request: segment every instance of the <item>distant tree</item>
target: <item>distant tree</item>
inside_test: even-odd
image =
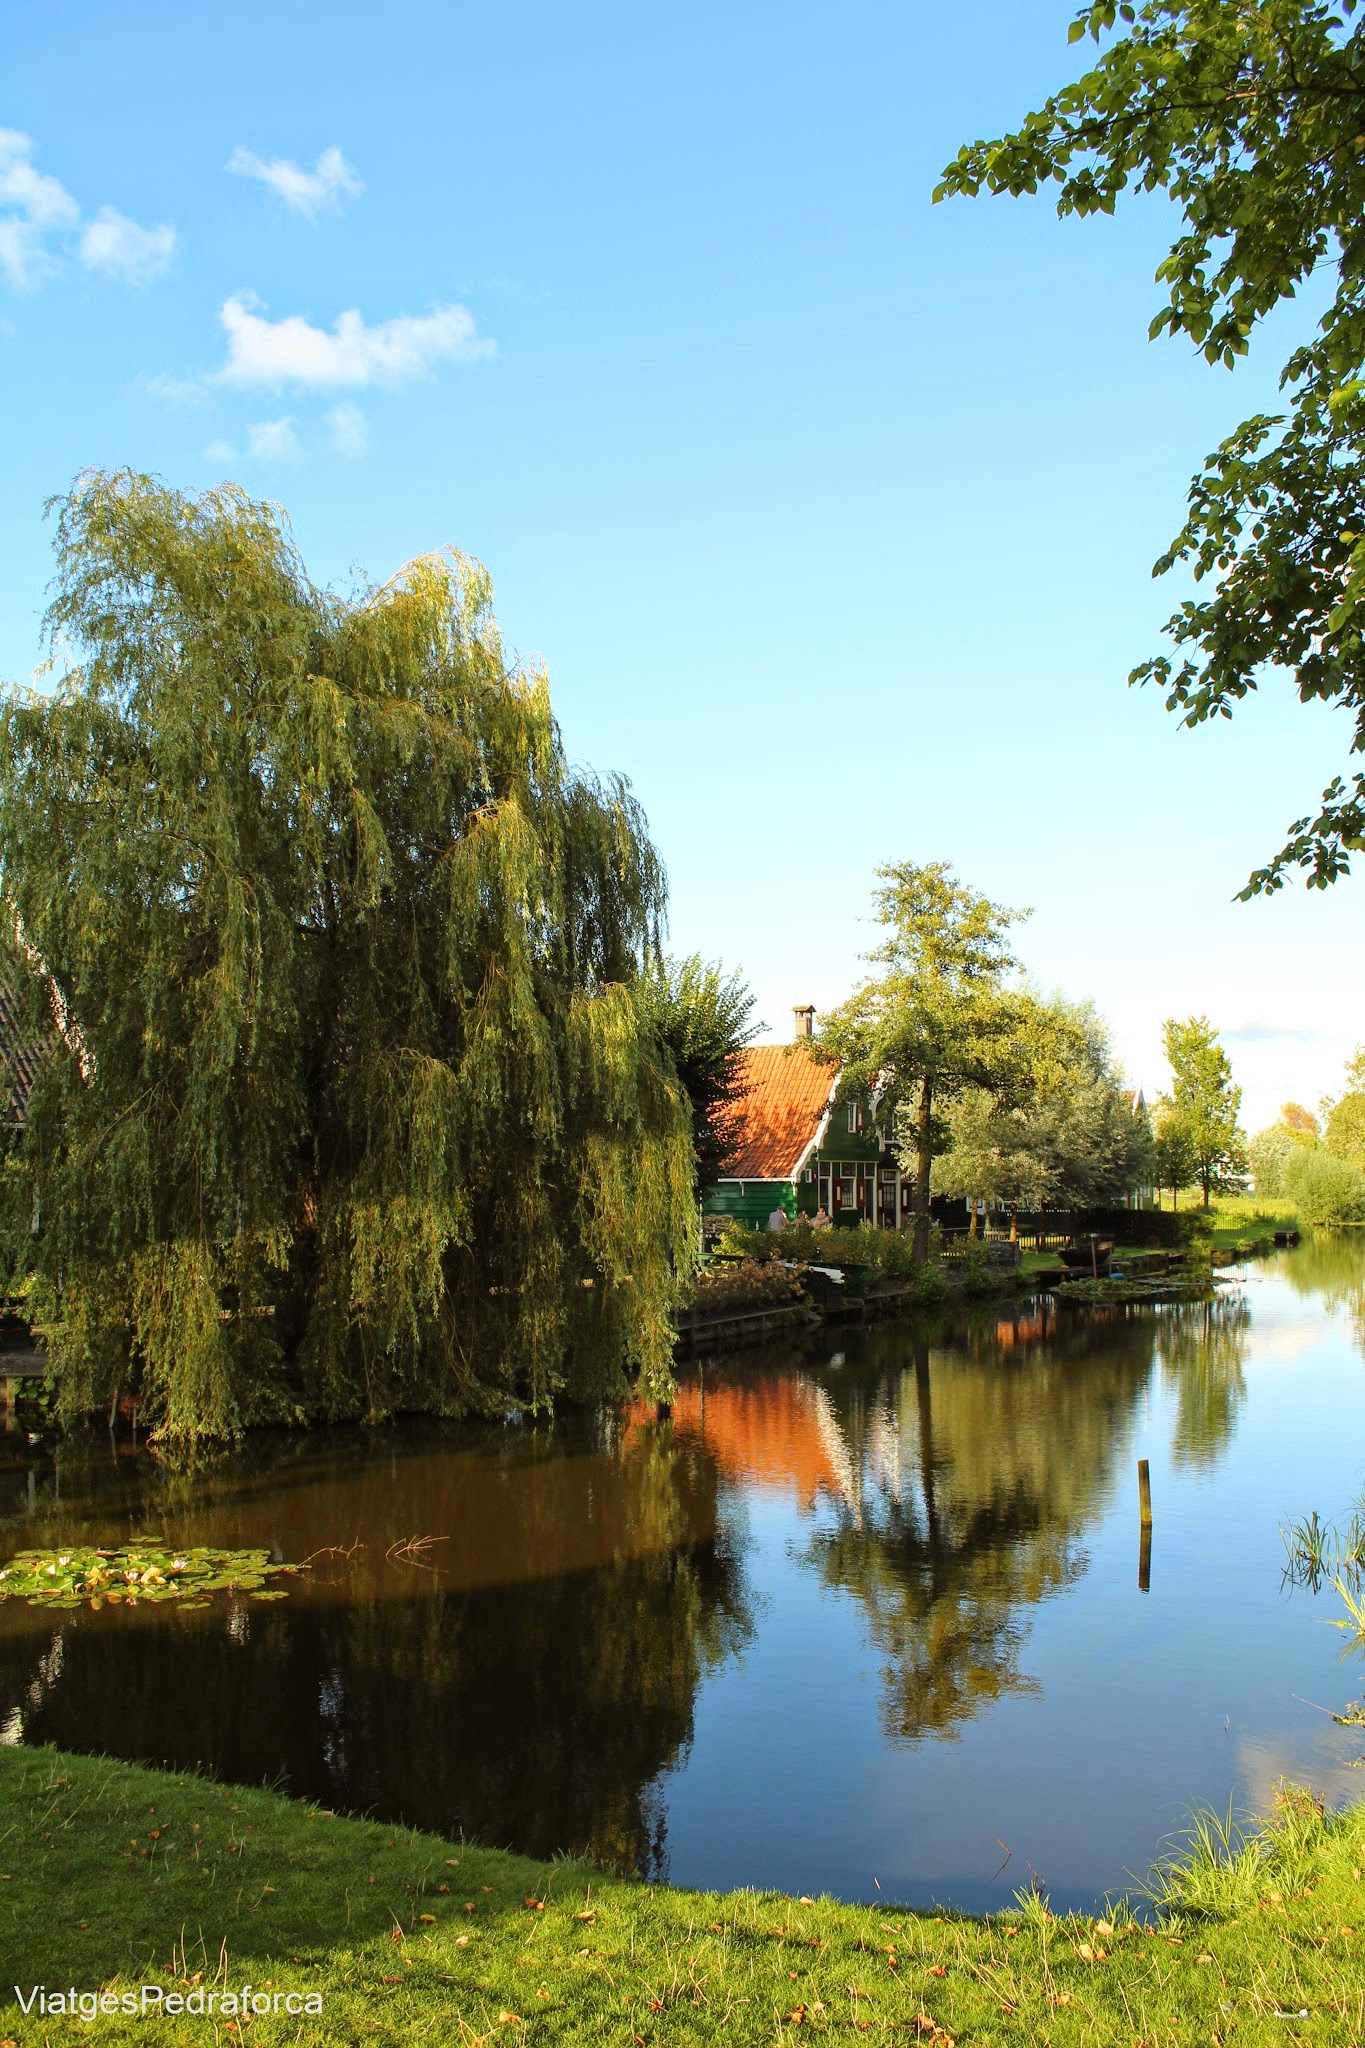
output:
[[[1152,1178],[1152,1133],[1145,1109],[1140,1111],[1115,1068],[1106,1028],[1090,1006],[1055,996],[1046,1001],[1023,995],[1017,999],[1013,1024],[1013,1054],[995,1088],[970,1090],[957,1097],[947,1113],[949,1149],[933,1163],[932,1186],[942,1194],[976,1195],[1011,1206],[1069,1203],[1080,1205],[1118,1200]]]
[[[1165,1101],[1170,1117],[1188,1142],[1193,1158],[1193,1176],[1201,1187],[1205,1209],[1213,1192],[1235,1191],[1242,1183],[1246,1172],[1245,1141],[1239,1125],[1241,1090],[1232,1082],[1230,1062],[1207,1018],[1196,1017],[1185,1020],[1167,1019],[1163,1027],[1164,1050],[1172,1073],[1172,1087]]]
[[[1295,1205],[1304,1221],[1314,1226],[1328,1226],[1365,1221],[1365,1175],[1348,1160],[1334,1155],[1324,1147],[1301,1147],[1286,1163],[1283,1178],[1283,1192]]]
[[[1155,1129],[1153,1155],[1153,1176],[1158,1190],[1167,1189],[1171,1192],[1173,1210],[1178,1210],[1179,1191],[1190,1185],[1195,1178],[1197,1166],[1196,1148],[1188,1128],[1180,1116],[1159,1104]]]
[[[0,1223],[72,1409],[129,1389],[169,1439],[227,1435],[253,1421],[382,1414],[401,1406],[454,1414],[619,1390],[632,1367],[648,1392],[671,1388],[672,1318],[698,1241],[690,1118],[672,1061],[631,994],[660,932],[665,878],[628,787],[569,767],[542,674],[507,665],[484,571],[459,557],[423,557],[384,586],[343,599],[311,585],[278,511],[228,487],[189,499],[146,477],[89,475],[58,508],[51,644],[74,664],[47,697],[12,691],[0,706],[0,885],[84,1047],[59,1038],[34,1081],[24,1132],[0,1177]]]
[[[1289,1159],[1299,1150],[1313,1148],[1318,1142],[1318,1121],[1309,1112],[1294,1104],[1285,1104],[1282,1109],[1280,1120],[1252,1136],[1247,1146],[1247,1160],[1256,1194],[1276,1198],[1284,1193],[1284,1175]]]
[[[1265,1126],[1246,1141],[1246,1159],[1253,1188],[1260,1194],[1276,1195],[1285,1193],[1285,1167],[1295,1152],[1311,1149],[1315,1142],[1305,1130],[1291,1130],[1288,1124],[1278,1123]]]
[[[881,968],[837,1008],[826,1013],[815,1044],[841,1068],[841,1095],[877,1099],[877,1119],[895,1134],[914,1177],[914,1257],[922,1263],[928,1256],[932,1160],[950,1141],[943,1114],[964,1090],[998,1085],[1016,1065],[1018,1001],[1002,985],[1014,962],[1005,941],[1010,926],[1025,914],[998,906],[957,880],[947,863],[905,863],[879,867],[874,901],[887,938],[866,957]]]
[[[680,960],[654,955],[634,991],[637,1009],[669,1052],[691,1105],[696,1188],[712,1186],[724,1173],[741,1139],[741,1053],[758,1028],[752,1020],[755,998],[737,972],[726,975],[718,964],[705,962],[698,954]]]
[[[1365,1044],[1356,1051],[1348,1064],[1345,1077],[1346,1086],[1339,1098],[1324,1105],[1325,1123],[1324,1141],[1328,1150],[1365,1171]]]

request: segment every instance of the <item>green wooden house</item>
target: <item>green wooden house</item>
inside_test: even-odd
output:
[[[837,1102],[838,1072],[815,1058],[810,1043],[815,1011],[804,1006],[796,1010],[796,1034],[792,1044],[751,1046],[743,1056],[743,1137],[728,1174],[704,1192],[703,1207],[707,1215],[730,1215],[754,1227],[764,1227],[777,1208],[792,1218],[824,1212],[834,1224],[853,1226],[864,1220],[895,1228],[909,1215],[911,1184],[903,1180],[869,1102]]]

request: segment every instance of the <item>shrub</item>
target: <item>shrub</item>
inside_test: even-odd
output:
[[[1283,1177],[1284,1193],[1297,1207],[1304,1221],[1313,1226],[1329,1226],[1365,1220],[1365,1175],[1349,1162],[1320,1147],[1302,1147],[1286,1162]]]
[[[723,1264],[705,1268],[696,1275],[691,1306],[694,1312],[709,1313],[789,1303],[802,1297],[799,1277],[789,1269],[753,1259],[745,1259],[739,1264]]]

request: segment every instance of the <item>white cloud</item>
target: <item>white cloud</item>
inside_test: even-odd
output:
[[[80,243],[81,261],[89,268],[103,271],[132,283],[145,282],[162,273],[169,266],[176,244],[175,230],[167,224],[146,229],[113,208],[105,205],[83,231]]]
[[[368,430],[365,416],[360,407],[351,401],[343,401],[329,411],[324,417],[330,432],[332,447],[338,453],[347,457],[356,457],[364,452],[368,444]]]
[[[477,337],[472,314],[456,304],[423,316],[399,316],[370,327],[355,309],[341,313],[330,332],[296,315],[272,322],[256,310],[259,303],[251,294],[238,294],[225,301],[219,316],[228,337],[228,362],[214,375],[217,382],[241,386],[259,385],[357,389],[376,384],[397,385],[428,374],[436,363],[449,360],[467,362],[494,354],[494,343]]]
[[[33,144],[29,137],[17,131],[0,129],[0,270],[16,288],[26,286],[41,272],[54,267],[48,240],[50,236],[73,237],[80,221],[80,210],[74,198],[57,179],[36,171],[32,163]],[[167,269],[176,244],[175,230],[166,224],[146,229],[113,208],[105,205],[84,228],[75,247],[84,266],[135,283],[146,281]]]
[[[215,463],[236,464],[242,461],[290,461],[298,459],[301,453],[292,415],[275,420],[258,422],[248,426],[245,451],[240,451],[232,442],[218,438],[209,443],[203,451],[204,459]]]
[[[14,287],[21,288],[30,283],[36,270],[42,266],[43,246],[41,234],[27,221],[15,216],[0,216],[0,270]]]
[[[228,172],[255,178],[268,185],[294,210],[312,219],[329,203],[335,203],[343,192],[355,195],[365,189],[337,146],[322,150],[311,173],[287,159],[264,160],[244,147],[237,147],[228,163]]]
[[[287,416],[276,420],[259,422],[248,426],[247,457],[254,460],[293,460],[299,458],[300,452],[292,418]]]
[[[57,179],[37,172],[30,161],[33,147],[30,137],[16,131],[0,128],[0,236],[0,270],[16,288],[26,287],[47,264],[46,237],[49,231],[73,226],[79,217],[78,205]]]
[[[40,228],[73,225],[80,215],[75,201],[57,179],[37,172],[29,161],[33,147],[31,138],[16,131],[0,129],[0,204],[16,208],[34,225]]]

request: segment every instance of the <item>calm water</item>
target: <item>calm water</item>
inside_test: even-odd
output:
[[[1142,1874],[1192,1799],[1263,1805],[1280,1773],[1310,1780],[1329,1800],[1361,1792],[1354,1742],[1309,1702],[1335,1709],[1365,1689],[1365,1665],[1342,1658],[1335,1597],[1282,1592],[1282,1519],[1347,1511],[1365,1486],[1365,1244],[1327,1240],[1253,1269],[1211,1309],[1085,1313],[1034,1304],[931,1333],[899,1325],[835,1333],[792,1353],[743,1354],[688,1375],[672,1421],[615,1411],[543,1428],[404,1428],[258,1440],[189,1476],[106,1440],[49,1451],[0,1436],[0,1549],[157,1533],[177,1544],[266,1545],[292,1560],[334,1545],[286,1602],[178,1615],[154,1608],[45,1616],[14,1601],[0,1605],[0,1740],[61,1744],[274,1782],[319,1801],[541,1853],[575,1849],[678,1882],[1000,1906],[1033,1870],[1059,1904],[1082,1905]],[[1155,1515],[1150,1592],[1139,1591],[1135,1460],[1151,1459]],[[408,1537],[437,1538],[414,1560],[393,1550]]]

